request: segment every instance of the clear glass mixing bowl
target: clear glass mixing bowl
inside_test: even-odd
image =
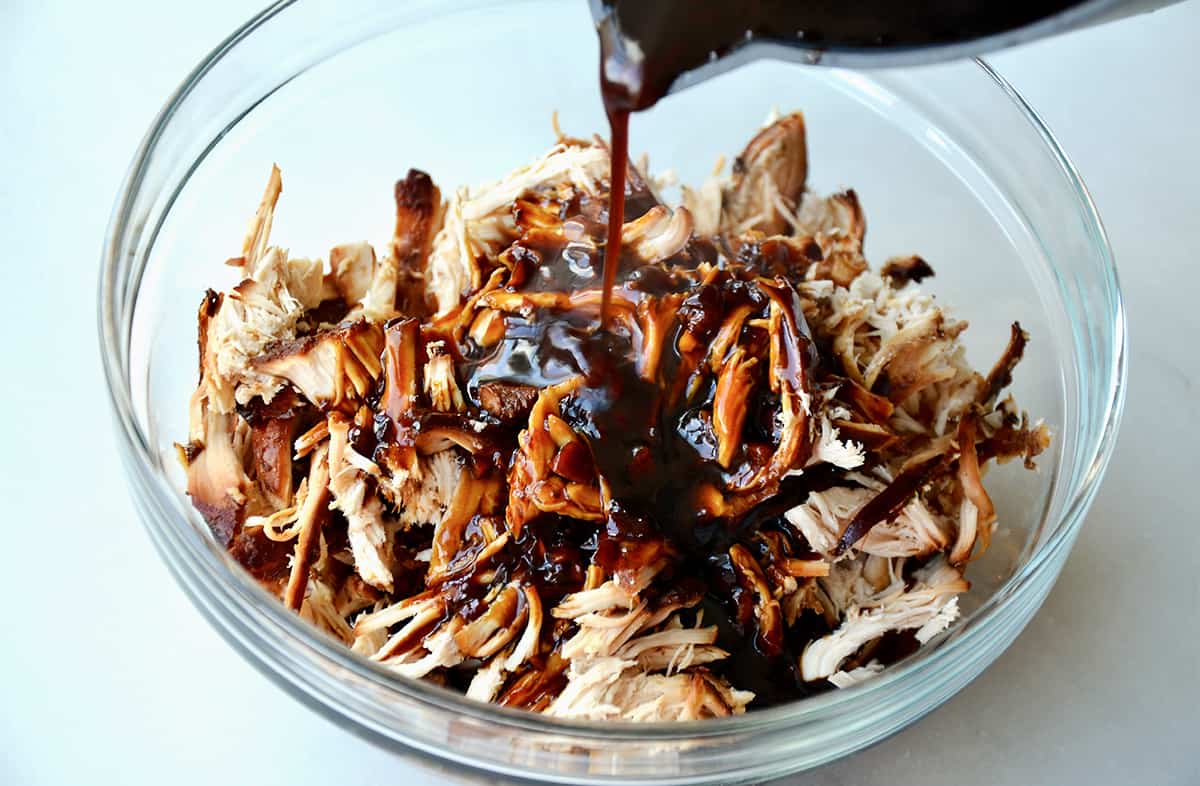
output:
[[[917,654],[860,686],[726,720],[673,725],[571,723],[474,703],[434,685],[400,679],[324,638],[286,610],[227,559],[189,504],[171,443],[185,436],[187,400],[195,381],[195,311],[204,288],[234,283],[221,261],[234,254],[273,160],[282,166],[285,185],[272,236],[301,255],[318,255],[338,241],[388,238],[392,222],[391,183],[412,165],[430,172],[444,189],[497,177],[551,145],[550,110],[576,136],[605,129],[596,82],[596,47],[585,2],[422,1],[359,0],[334,4],[303,1],[272,6],[221,44],[173,95],[146,136],[121,190],[105,245],[99,295],[102,349],[123,456],[139,511],[162,556],[201,612],[252,662],[302,700],[398,751],[416,751],[468,771],[581,783],[750,783],[817,765],[870,744],[911,723],[961,689],[1009,645],[1040,605],[1068,554],[1110,454],[1120,413],[1125,371],[1123,313],[1110,248],[1084,185],[1048,131],[1012,88],[980,61],[869,74],[759,62],[669,99],[632,123],[632,147],[651,152],[653,166],[674,168],[685,182],[701,180],[719,152],[736,153],[772,107],[804,109],[810,130],[811,181],[819,191],[852,185],[863,199],[869,223],[867,256],[878,263],[893,254],[918,251],[939,271],[930,288],[971,322],[967,347],[975,365],[987,367],[1003,347],[1009,322],[1018,318],[1034,338],[1013,388],[1021,404],[1053,426],[1054,444],[1035,474],[1010,464],[989,475],[1002,526],[986,559],[972,566],[964,619]]]

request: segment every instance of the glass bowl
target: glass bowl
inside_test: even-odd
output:
[[[427,170],[445,189],[498,177],[552,144],[551,109],[575,136],[605,130],[596,81],[596,47],[585,3],[475,1],[454,3],[357,0],[335,4],[300,2],[273,5],[222,43],[171,97],[142,143],[119,196],[105,244],[99,295],[102,351],[124,460],[139,512],[160,553],[196,606],[243,655],[305,703],[400,751],[418,752],[468,772],[580,783],[752,783],[817,765],[880,740],[938,706],[988,666],[1019,634],[1058,576],[1110,455],[1120,414],[1125,370],[1123,311],[1110,249],[1086,188],[1046,128],[1010,86],[981,61],[895,71],[855,72],[760,62],[668,99],[632,121],[632,151],[650,151],[653,169],[673,168],[684,182],[702,180],[718,153],[736,153],[773,107],[806,111],[813,185],[822,192],[852,185],[862,199],[868,219],[867,256],[877,265],[890,255],[918,251],[938,270],[929,288],[972,324],[965,337],[975,366],[990,367],[1017,318],[1034,337],[1013,389],[1021,405],[1050,424],[1055,438],[1036,474],[1005,465],[988,476],[1001,524],[988,555],[967,572],[974,589],[963,598],[964,618],[918,653],[859,686],[728,719],[670,725],[566,722],[479,704],[435,685],[399,678],[324,637],[272,599],[227,558],[189,503],[171,443],[187,435],[187,400],[196,380],[195,312],[204,288],[235,283],[223,260],[235,254],[272,162],[282,167],[284,186],[272,238],[301,255],[319,255],[336,242],[391,236],[391,184],[411,166]]]

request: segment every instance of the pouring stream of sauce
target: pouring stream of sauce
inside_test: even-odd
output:
[[[674,87],[683,75],[756,45],[773,46],[775,52],[803,50],[802,60],[817,62],[824,50],[847,51],[913,50],[969,41],[1014,30],[1078,5],[1081,0],[1009,0],[1000,3],[975,0],[853,0],[590,0],[600,40],[600,88],[611,131],[611,183],[607,241],[604,258],[601,328],[608,326],[612,289],[619,265],[628,156],[629,114],[651,107]]]

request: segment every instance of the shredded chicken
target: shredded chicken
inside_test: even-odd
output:
[[[1020,458],[1028,468],[1050,439],[1005,393],[1030,337],[1015,323],[1004,354],[985,376],[969,365],[959,337],[967,327],[916,286],[934,271],[919,255],[892,258],[877,274],[864,258],[865,211],[853,190],[821,197],[810,189],[804,116],[796,112],[773,121],[750,140],[729,173],[683,191],[683,205],[664,205],[645,161],[628,164],[622,263],[606,330],[597,330],[610,157],[606,144],[566,137],[542,157],[487,185],[442,192],[429,175],[414,168],[395,184],[395,224],[385,244],[345,243],[330,248],[328,259],[291,257],[269,237],[283,182],[275,167],[233,265],[241,280],[203,297],[198,314],[199,382],[190,402],[188,441],[179,446],[193,502],[229,554],[303,619],[396,675],[460,687],[470,698],[575,719],[692,720],[730,715],[811,692],[860,684],[954,624],[968,564],[987,549],[999,515],[983,481],[989,462]]]
[[[593,720],[668,721],[701,719],[743,713],[754,694],[732,688],[728,682],[701,669],[671,675],[648,673],[639,668],[637,662],[614,657],[573,659],[568,673],[566,685],[545,711],[549,715],[566,718]]]
[[[835,631],[808,644],[800,658],[801,674],[807,680],[827,678],[840,670],[844,661],[868,643],[891,631],[916,630],[916,639],[923,644],[950,625],[957,616],[957,595],[969,588],[962,575],[949,566],[935,562],[917,574],[917,582],[911,590],[899,590],[880,597],[852,604],[842,612],[842,622]]]
[[[349,422],[335,414],[330,416],[329,427],[329,486],[333,496],[333,505],[345,516],[347,523],[346,532],[356,568],[364,581],[377,588],[388,591],[392,590],[393,578],[389,565],[388,540],[381,502],[368,489],[369,472],[361,466],[366,460],[357,453],[349,442]]]

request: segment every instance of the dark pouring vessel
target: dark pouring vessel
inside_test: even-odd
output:
[[[624,108],[634,111],[652,105],[660,98],[749,61],[762,58],[851,67],[880,67],[922,64],[966,57],[1171,5],[1172,0],[818,0],[590,0],[603,48],[602,76],[609,92],[625,93]]]

